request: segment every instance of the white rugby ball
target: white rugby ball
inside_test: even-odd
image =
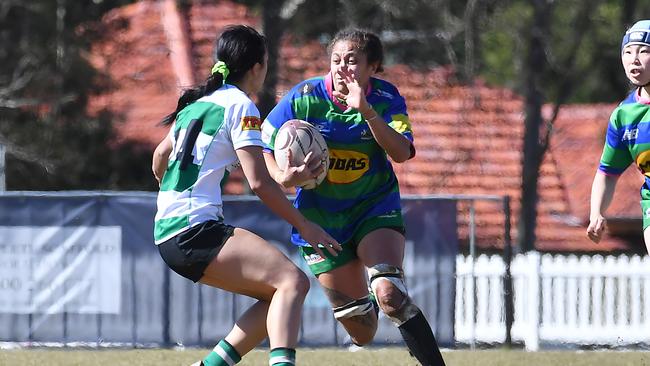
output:
[[[301,183],[298,186],[304,189],[312,189],[319,185],[326,177],[329,165],[329,152],[324,138],[317,128],[305,121],[296,119],[292,119],[284,123],[277,132],[274,145],[274,156],[279,167],[283,169],[287,164],[288,149],[291,151],[291,160],[288,166],[299,166],[304,164],[304,160],[309,152],[313,152],[314,158],[319,159],[323,167],[322,173],[317,177]]]

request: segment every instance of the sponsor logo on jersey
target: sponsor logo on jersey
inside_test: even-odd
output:
[[[317,254],[312,254],[308,255],[305,255],[304,258],[307,264],[310,265],[316,264],[324,261],[325,259],[319,255]]]
[[[344,184],[353,182],[360,178],[363,174],[369,170],[369,159],[367,155],[356,151],[342,150],[331,149],[328,176],[327,174],[328,180],[332,183]]]
[[[370,129],[363,129],[360,135],[360,139],[363,140],[370,140],[374,139],[374,137],[371,132]]]
[[[637,139],[638,135],[638,128],[633,128],[635,129],[625,130],[625,131],[621,139],[621,141],[628,141]]]
[[[650,151],[644,151],[636,157],[636,164],[643,175],[650,177]]]
[[[650,208],[649,208],[645,210],[644,213],[644,218],[650,218]]]
[[[300,90],[301,94],[305,95],[311,93],[314,89],[314,85],[310,83],[306,82],[301,86]]]
[[[256,116],[244,116],[241,120],[241,129],[244,130],[254,130],[261,131],[261,128],[262,122],[260,118]]]
[[[394,97],[394,95],[380,89],[376,89],[374,92],[376,95],[384,97],[388,99],[393,99]]]

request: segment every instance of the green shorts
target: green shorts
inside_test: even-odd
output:
[[[649,227],[650,227],[650,200],[642,200],[640,201],[642,212],[643,226],[643,230],[644,230]]]
[[[344,265],[358,258],[357,253],[357,248],[360,242],[365,236],[371,232],[381,228],[389,228],[397,231],[404,235],[405,229],[401,211],[397,211],[397,215],[385,215],[368,218],[359,225],[355,231],[351,239],[344,243],[341,243],[342,249],[336,257],[332,256],[323,248],[326,259],[317,254],[313,248],[309,246],[301,246],[299,250],[301,255],[305,260],[311,271],[315,276],[327,272]]]

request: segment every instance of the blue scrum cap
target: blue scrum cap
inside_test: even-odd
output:
[[[624,36],[622,41],[621,48],[622,49],[629,45],[636,44],[646,45],[650,46],[650,20],[642,20],[637,22],[630,28],[626,32]]]

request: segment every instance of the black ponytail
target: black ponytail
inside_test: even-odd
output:
[[[266,39],[253,28],[249,26],[241,25],[236,25],[232,26],[227,26],[215,43],[215,50],[213,54],[214,62],[223,61],[229,70],[226,80],[226,82],[231,84],[240,81],[253,66],[258,63],[263,64],[266,51]],[[163,118],[160,124],[165,125],[169,125],[175,120],[178,113],[187,106],[204,96],[211,94],[218,89],[224,84],[223,75],[218,72],[214,72],[207,79],[205,83],[194,88],[184,90],[177,103],[176,110]]]
[[[183,92],[177,103],[176,110],[166,116],[161,120],[160,124],[164,126],[171,124],[175,120],[178,113],[187,106],[204,96],[210,94],[218,89],[223,85],[223,76],[219,73],[214,73],[209,76],[205,83],[194,88],[186,89]]]

